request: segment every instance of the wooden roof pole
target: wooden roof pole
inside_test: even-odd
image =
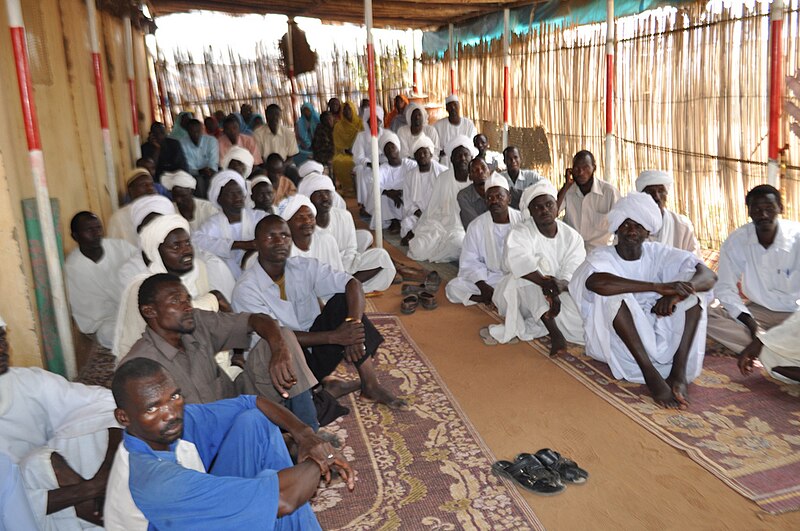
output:
[[[454,29],[454,25],[451,22],[448,27],[449,35],[449,46],[448,50],[449,54],[450,76],[450,84],[451,94],[456,94],[455,69],[455,54],[453,33]]]
[[[504,79],[503,102],[503,132],[502,141],[503,151],[508,145],[509,118],[510,108],[510,66],[511,62],[510,47],[510,9],[504,9],[504,23],[503,44],[504,64],[503,81]]]
[[[296,93],[294,67],[293,46],[293,29],[294,17],[288,17],[287,22],[288,27],[287,36],[287,62],[290,85],[290,99],[293,119],[292,124],[296,124],[298,117],[296,107]]]
[[[131,158],[133,163],[141,157],[141,145],[138,121],[138,115],[136,95],[134,66],[132,34],[131,19],[128,13],[123,18],[123,28],[124,50],[126,61],[126,67],[131,119],[131,136],[130,143]]]
[[[371,145],[371,159],[373,184],[373,218],[375,222],[375,235],[374,240],[375,248],[383,249],[383,231],[381,205],[381,197],[379,167],[378,128],[377,124],[375,78],[375,64],[374,43],[372,31],[373,25],[372,0],[364,0],[365,14],[365,22],[367,33],[367,49],[370,119]]]
[[[773,0],[770,6],[770,57],[769,100],[768,160],[768,183],[776,188],[780,186],[780,122],[782,106],[783,66],[782,34],[785,5],[784,0]]]

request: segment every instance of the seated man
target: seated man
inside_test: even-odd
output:
[[[267,176],[271,181],[275,190],[274,205],[279,205],[284,199],[297,193],[296,185],[285,175],[285,166],[284,159],[277,153],[268,154],[264,164]],[[308,161],[302,166],[305,167]],[[301,172],[301,177],[304,175]]]
[[[287,164],[291,163],[293,157],[299,153],[299,150],[294,130],[282,124],[282,111],[279,105],[273,103],[268,106],[266,110],[266,126],[260,128],[253,134],[262,156],[266,157],[276,152]]]
[[[506,241],[503,263],[506,274],[497,286],[492,300],[505,320],[504,325],[493,325],[480,333],[487,344],[512,342],[517,338],[527,341],[549,335],[551,345],[550,354],[555,356],[566,352],[566,341],[583,344],[583,333],[580,313],[566,288],[575,271],[585,258],[583,241],[576,231],[557,219],[556,189],[548,180],[542,180],[524,190],[521,201],[523,221],[511,228]]]
[[[779,218],[783,208],[780,192],[770,185],[758,185],[748,192],[746,199],[749,215],[752,221],[731,233],[721,247],[718,272],[719,280],[715,292],[722,306],[709,310],[708,335],[735,352],[740,352],[754,340],[760,331],[771,329],[800,310],[800,223]],[[740,292],[748,301],[743,301]]]
[[[138,250],[124,240],[104,238],[102,223],[96,215],[90,212],[83,211],[76,214],[71,221],[71,235],[78,245],[68,256],[65,262],[65,272],[68,296],[73,318],[82,333],[92,335],[99,344],[108,349],[112,348],[117,315],[123,290],[118,274],[119,269],[127,262],[138,254]]]
[[[359,252],[355,225],[351,214],[346,210],[334,208],[332,199],[335,192],[332,180],[324,175],[315,173],[305,176],[299,187],[300,195],[308,196],[316,210],[316,235],[329,234],[337,245],[344,271],[352,275],[361,282],[365,293],[376,291],[383,291],[389,288],[396,274],[394,263],[386,250],[374,248]]]
[[[38,531],[39,529],[28,500],[22,476],[19,468],[11,457],[4,453],[0,452],[0,530],[7,531]]]
[[[501,174],[508,178],[512,197],[510,205],[514,208],[519,208],[519,204],[522,193],[525,189],[544,179],[545,178],[536,171],[528,169],[521,169],[522,162],[519,149],[515,146],[507,146],[503,152],[503,159],[506,169]]]
[[[249,178],[252,172],[254,165],[254,159],[251,153],[247,150],[238,146],[233,146],[222,159],[220,165],[222,170],[230,169],[235,171],[241,175],[245,179]]]
[[[619,197],[619,193],[614,186],[595,177],[596,164],[593,154],[585,150],[577,152],[573,159],[572,167],[567,169],[565,173],[565,183],[558,192],[558,202],[559,212],[565,211],[564,221],[578,232],[584,240],[587,253],[597,247],[606,246],[613,240],[608,228],[607,214]]]
[[[286,221],[290,228],[292,236],[291,256],[299,256],[315,259],[330,266],[337,271],[345,271],[336,241],[331,235],[320,232],[316,229],[316,208],[306,196],[297,194],[282,203],[279,214]],[[248,268],[257,261],[254,254],[248,262]]]
[[[400,156],[400,141],[397,135],[388,130],[384,130],[379,139],[379,149],[386,156],[387,162],[381,165],[379,170],[381,197],[381,206],[382,228],[395,233],[400,231],[400,220],[403,216],[403,185],[406,176],[416,164],[413,160]],[[378,221],[373,211],[374,207],[374,201],[370,201],[365,206],[368,213],[372,216],[370,228],[374,229],[377,225]]]
[[[447,283],[445,292],[449,301],[467,306],[479,303],[491,304],[495,288],[503,276],[502,263],[505,247],[506,238],[513,225],[519,222],[521,217],[519,211],[509,208],[510,195],[507,180],[498,174],[494,174],[486,183],[485,200],[489,210],[474,220],[466,230],[459,262],[458,276]]]
[[[489,149],[489,142],[487,136],[481,133],[477,133],[473,138],[473,142],[478,152],[477,156],[485,161],[491,172],[500,171],[504,171],[503,158],[501,153]]]
[[[422,134],[411,147],[413,157],[417,164],[416,167],[411,167],[404,180],[403,195],[403,218],[401,222],[401,244],[407,246],[409,241],[415,236],[413,232],[422,214],[427,208],[430,201],[435,182],[439,174],[446,170],[446,167],[433,160],[434,154],[438,151],[431,139]]]
[[[351,491],[354,487],[352,471],[344,458],[328,444],[321,440],[287,410],[261,397],[247,396],[201,405],[185,405],[182,390],[164,367],[153,360],[137,359],[118,367],[111,387],[117,404],[115,416],[125,428],[124,440],[115,457],[106,500],[110,529],[138,530],[153,529],[321,529],[307,501],[316,493],[321,475],[329,482],[331,469],[336,469]],[[298,444],[298,465],[293,465],[279,428],[286,430]]]
[[[186,172],[179,171],[177,172],[167,172],[163,174],[161,180],[165,188],[171,192],[172,199],[176,206],[178,211],[188,222],[193,231],[198,229],[207,220],[220,211],[210,202],[194,195],[197,184],[196,179]],[[203,196],[207,194],[207,182]]]
[[[700,257],[700,246],[695,235],[693,225],[687,217],[671,211],[666,208],[667,197],[674,183],[674,179],[668,172],[657,170],[645,170],[640,173],[635,183],[636,190],[650,195],[659,207],[662,213],[662,226],[658,233],[650,235],[649,241],[656,241],[675,248],[685,250]]]
[[[210,180],[219,168],[219,145],[216,138],[203,133],[203,125],[198,119],[189,119],[187,127],[187,135],[181,139],[181,144],[187,163],[187,172],[197,179],[198,188],[197,192],[200,197],[207,197],[207,190]]]
[[[467,138],[470,146],[474,149],[473,138],[477,132],[474,123],[468,118],[460,116],[460,103],[457,95],[451,93],[445,100],[445,106],[448,116],[437,121],[434,125],[438,135],[440,145],[444,151],[439,154],[441,163],[446,165],[452,163],[450,155],[447,151],[446,146],[450,145],[456,138],[463,136]],[[477,156],[477,150],[476,149],[472,157]]]
[[[169,171],[186,170],[187,165],[180,141],[174,138],[168,137],[164,124],[159,122],[153,122],[151,125],[148,141],[141,146],[141,152],[143,157],[150,158],[156,162],[155,179],[159,180],[162,173]]]
[[[412,103],[405,107],[404,115],[408,123],[397,130],[397,135],[401,143],[400,149],[400,153],[403,158],[413,158],[412,147],[421,136],[427,136],[433,143],[435,147],[434,152],[438,153],[440,151],[438,134],[435,128],[428,124],[428,113],[422,106],[416,103]]]
[[[484,183],[490,176],[488,166],[484,160],[476,156],[469,164],[469,176],[472,185],[461,190],[457,195],[457,200],[460,212],[459,215],[465,231],[471,222],[479,216],[487,211],[487,204],[485,200],[485,192]]]
[[[262,211],[268,214],[275,214],[277,210],[274,205],[275,189],[270,179],[265,175],[258,175],[247,182],[253,209]]]
[[[113,401],[107,389],[70,382],[58,375],[41,369],[9,367],[9,347],[5,321],[0,317],[0,453],[6,454],[18,468],[26,490],[29,503],[39,529],[48,530],[77,529],[104,525],[100,509],[113,456],[121,437],[121,432],[113,416]]]
[[[648,194],[632,192],[615,204],[608,216],[609,228],[617,237],[617,245],[596,248],[575,273],[569,285],[570,293],[579,306],[584,325],[587,355],[608,364],[614,377],[647,385],[656,403],[664,407],[683,408],[688,407],[688,384],[700,374],[705,350],[707,300],[716,280],[715,274],[692,253],[645,240],[661,228],[662,214]]]
[[[305,351],[307,363],[317,380],[323,383],[326,390],[337,398],[361,388],[361,397],[395,407],[402,407],[405,403],[379,384],[373,358],[384,339],[364,314],[364,295],[360,282],[348,274],[316,260],[297,256],[289,257],[293,239],[288,224],[278,216],[268,216],[257,225],[256,235],[258,262],[245,272],[237,283],[233,297],[234,308],[238,311],[254,311],[265,312],[279,321],[281,325],[295,331],[298,341]],[[351,385],[329,377],[344,359],[355,365],[361,380]],[[320,311],[320,299],[328,301]],[[251,352],[251,360],[256,353]]]
[[[109,220],[107,230],[107,237],[111,238],[124,240],[134,246],[138,246],[138,235],[131,216],[131,204],[141,197],[156,194],[153,178],[146,168],[137,168],[129,172],[126,180],[127,188],[131,203],[123,206],[113,214]]]
[[[468,136],[457,136],[447,146],[446,150],[452,168],[441,173],[436,180],[427,210],[423,212],[415,229],[415,236],[409,243],[409,257],[417,261],[446,262],[455,260],[459,257],[465,232],[460,216],[460,208],[457,199],[457,193],[471,184],[469,180],[469,162],[478,153]]]
[[[800,336],[800,312],[795,312],[788,319],[766,331],[762,331],[738,356],[738,365],[743,375],[748,375],[753,369],[755,360],[758,359],[771,377],[783,382],[795,384],[800,384],[800,347],[798,343]]]
[[[307,196],[310,196],[299,190],[307,176],[316,174],[324,176],[333,182],[333,181],[329,175],[325,173],[326,169],[323,165],[318,162],[313,160],[309,160],[304,163],[297,169],[297,173],[299,180],[296,190],[291,195],[295,193],[300,193]],[[347,211],[347,205],[344,199],[339,193],[334,190],[332,194],[332,207],[335,208]],[[370,234],[369,231],[362,230],[363,233]]]
[[[363,206],[372,203],[372,155],[371,144],[370,109],[366,108],[363,124],[363,129],[357,133],[352,149],[354,166],[353,172],[356,182],[356,197],[358,205]],[[376,106],[376,114],[379,139],[383,131],[383,120],[384,112],[382,106]],[[379,165],[386,164],[386,157],[379,148]],[[364,209],[362,216],[368,214]]]
[[[220,164],[223,170],[222,162],[232,147],[237,146],[245,148],[253,157],[255,166],[263,163],[261,153],[255,140],[252,136],[242,133],[239,120],[233,113],[224,118],[222,125],[223,134],[218,137]]]

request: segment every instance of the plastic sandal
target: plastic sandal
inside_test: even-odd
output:
[[[442,281],[441,277],[438,272],[432,271],[427,274],[424,283],[426,290],[432,293],[436,293],[440,286]]]
[[[555,495],[565,490],[565,487],[558,476],[546,469],[542,463],[540,463],[536,457],[529,454],[530,458],[512,463],[508,461],[497,461],[492,466],[492,471],[497,475],[511,479],[525,489],[540,495]]]
[[[429,310],[433,310],[439,307],[434,294],[424,291],[419,294],[419,300],[420,304],[424,309]]]
[[[407,315],[414,314],[419,304],[419,297],[414,294],[410,294],[404,298],[401,304],[401,313]]]
[[[404,284],[401,288],[401,293],[403,296],[413,294],[419,294],[426,290],[423,285],[411,284]]]
[[[586,482],[589,476],[588,472],[577,465],[577,463],[553,450],[545,448],[538,451],[533,455],[549,470],[558,473],[562,480],[574,484],[582,484]],[[518,459],[531,454],[519,454]]]

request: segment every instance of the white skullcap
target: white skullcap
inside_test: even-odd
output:
[[[298,193],[310,198],[313,193],[317,191],[324,190],[334,192],[335,188],[332,179],[325,175],[318,173],[312,173],[303,178],[300,182],[297,188]]]
[[[211,180],[208,191],[208,198],[211,203],[221,207],[218,202],[219,195],[223,187],[231,181],[236,181],[241,188],[243,194],[247,194],[247,186],[244,178],[237,172],[233,170],[223,170],[215,175]]]
[[[167,190],[171,190],[176,186],[187,188],[194,190],[196,189],[196,179],[187,172],[181,170],[174,172],[164,172],[161,176],[161,183]]]
[[[380,128],[384,119],[385,114],[384,110],[380,105],[376,105],[376,116],[379,129]],[[369,122],[371,117],[370,108],[366,107],[364,111],[362,119],[364,123],[365,130],[369,130],[370,126]]]
[[[428,122],[428,114],[426,109],[420,105],[416,103],[411,103],[405,108],[404,114],[407,123],[410,127],[411,122],[411,118],[412,114],[415,109],[419,109],[421,111],[423,120],[422,121],[423,125]]]
[[[301,179],[312,173],[320,173],[320,174],[324,172],[324,166],[320,163],[316,161],[312,160],[308,160],[298,167],[298,173]]]
[[[451,94],[445,98],[445,103],[448,104],[452,102],[459,102],[459,99],[457,95],[455,94]]]
[[[492,172],[489,178],[484,182],[484,188],[487,193],[489,189],[493,187],[500,187],[509,192],[509,186],[508,179],[502,175],[496,172]]]
[[[383,154],[386,144],[393,143],[400,150],[401,144],[399,138],[396,134],[389,129],[384,129],[381,133],[379,139],[379,145],[380,153]]]
[[[525,188],[521,196],[519,205],[523,218],[526,219],[530,217],[529,208],[530,203],[535,198],[542,195],[549,195],[556,199],[558,192],[555,186],[548,179],[542,179],[530,187]]]
[[[128,172],[126,179],[126,186],[130,186],[136,180],[143,176],[152,177],[147,169],[143,168],[135,168]]]
[[[254,156],[246,149],[239,146],[232,146],[223,159],[221,165],[223,170],[228,169],[229,163],[233,160],[237,160],[245,165],[245,175],[242,177],[248,177],[252,171],[252,168],[254,164]]]
[[[630,219],[641,225],[651,234],[659,231],[662,225],[663,219],[662,212],[651,196],[645,193],[635,192],[630,192],[628,195],[618,200],[608,214],[609,231],[614,234],[626,219]]]
[[[309,207],[314,215],[315,217],[317,213],[316,208],[307,196],[298,193],[283,200],[278,207],[278,213],[282,218],[288,222],[303,206]]]
[[[130,212],[134,229],[137,229],[148,215],[152,213],[157,213],[162,215],[175,214],[175,208],[172,202],[164,196],[158,195],[149,195],[138,197],[131,205]]]
[[[412,156],[420,149],[424,147],[429,149],[429,151],[434,155],[435,147],[432,140],[428,136],[423,133],[421,133],[414,142],[411,147],[411,154]]]
[[[171,232],[177,229],[183,229],[191,235],[189,222],[182,216],[175,214],[166,215],[160,216],[149,223],[142,230],[139,237],[140,247],[150,262],[160,264],[163,269],[163,263],[158,248],[165,240]]]
[[[468,149],[472,158],[478,155],[478,151],[475,147],[472,139],[464,135],[458,135],[450,140],[446,147],[445,151],[449,160],[454,150],[459,147],[464,147]]]
[[[647,186],[656,185],[664,185],[668,190],[672,187],[674,180],[670,173],[659,170],[646,170],[641,172],[635,182],[635,187],[637,192],[642,192]]]
[[[250,180],[247,180],[248,193],[252,193],[253,189],[259,184],[264,183],[269,183],[272,187],[272,181],[268,177],[263,175],[260,175]]]

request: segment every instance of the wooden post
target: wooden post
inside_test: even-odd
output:
[[[450,93],[455,95],[456,91],[455,70],[455,52],[453,32],[454,30],[454,26],[451,22],[449,25],[449,54],[450,76]]]
[[[365,22],[367,33],[367,51],[370,117],[371,145],[371,159],[373,179],[373,219],[376,220],[374,243],[376,248],[383,248],[381,200],[379,165],[378,131],[376,111],[375,66],[374,42],[372,32],[373,23],[372,0],[365,0]]]
[[[780,175],[780,121],[782,108],[783,66],[782,32],[785,4],[784,0],[773,0],[770,6],[770,66],[769,111],[768,150],[768,183],[777,188],[779,187]]]
[[[141,158],[141,146],[138,119],[135,82],[133,51],[131,22],[130,15],[123,16],[123,28],[124,48],[126,60],[126,66],[131,117],[131,143],[130,147],[132,162]]]
[[[504,65],[503,80],[504,80],[503,103],[503,130],[502,145],[504,150],[508,145],[509,118],[510,108],[510,65],[511,61],[510,48],[510,9],[504,9],[504,26],[503,43]]]
[[[615,156],[615,144],[613,136],[613,105],[614,73],[615,33],[614,0],[607,0],[607,28],[606,51],[606,124],[605,131],[605,161],[604,178],[609,181],[613,176]]]

